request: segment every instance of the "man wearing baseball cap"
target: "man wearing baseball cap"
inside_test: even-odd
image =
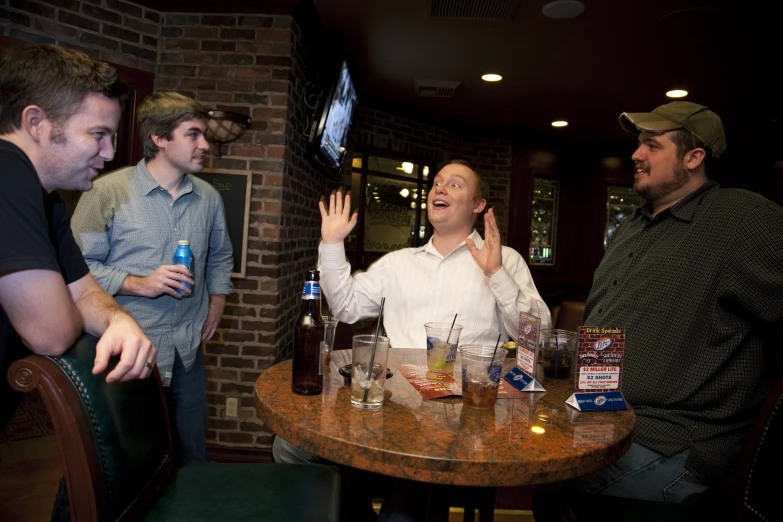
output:
[[[578,492],[680,503],[694,502],[711,487],[727,478],[773,381],[773,330],[783,325],[783,208],[747,190],[721,188],[708,175],[705,164],[708,155],[718,158],[726,148],[724,128],[719,116],[704,106],[688,102],[672,102],[647,113],[623,113],[619,119],[623,129],[638,136],[638,147],[632,156],[635,166],[633,187],[647,202],[619,226],[596,273],[585,311],[584,325],[627,328],[622,393],[636,411],[637,423],[631,449],[618,463],[567,484]]]

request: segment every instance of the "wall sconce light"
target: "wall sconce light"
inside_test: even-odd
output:
[[[233,112],[225,111],[216,111],[210,110],[206,125],[205,139],[216,144],[216,149],[215,156],[222,156],[221,146],[239,139],[252,122],[251,118],[245,115]]]

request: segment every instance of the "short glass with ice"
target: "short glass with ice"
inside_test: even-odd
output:
[[[384,388],[387,372],[388,357],[390,346],[388,337],[378,336],[376,344],[376,335],[358,335],[353,337],[352,346],[351,389],[351,401],[353,406],[362,409],[376,409],[382,407],[384,396]]]
[[[462,367],[462,390],[463,404],[472,407],[486,409],[493,408],[496,400],[501,375],[502,365],[508,350],[488,345],[465,345],[459,347]]]
[[[446,323],[431,322],[425,324],[427,347],[427,365],[429,371],[450,374],[453,372],[454,364],[456,357],[459,337],[463,327],[455,324],[453,327],[450,323]]]

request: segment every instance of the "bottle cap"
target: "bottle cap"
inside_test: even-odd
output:
[[[189,246],[189,240],[178,240],[178,246]]]

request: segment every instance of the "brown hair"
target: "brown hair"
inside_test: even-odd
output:
[[[146,98],[143,102],[138,111],[137,121],[140,135],[144,144],[144,159],[151,160],[156,156],[159,150],[152,140],[151,135],[159,136],[171,141],[173,137],[173,131],[183,122],[195,119],[206,120],[209,115],[208,110],[195,100],[175,92],[169,91],[162,91]]]
[[[487,201],[487,208],[489,202],[490,188],[488,183],[470,163],[464,160],[456,159],[457,160],[452,160],[447,164],[454,164],[463,166],[469,169],[475,176],[477,181],[478,197],[477,199],[483,199]]]
[[[84,99],[91,94],[100,94],[116,100],[126,93],[126,87],[119,82],[116,70],[104,62],[95,60],[83,53],[71,49],[49,45],[24,45],[9,48],[0,61],[0,134],[8,134],[20,128],[23,109],[32,105],[40,107],[54,126],[59,126],[79,109]]]
[[[676,147],[678,160],[682,162],[688,152],[698,148],[704,149],[706,153],[703,162],[705,169],[705,173],[714,170],[715,160],[718,160],[711,152],[708,146],[693,134],[685,128],[672,130],[670,136]]]

